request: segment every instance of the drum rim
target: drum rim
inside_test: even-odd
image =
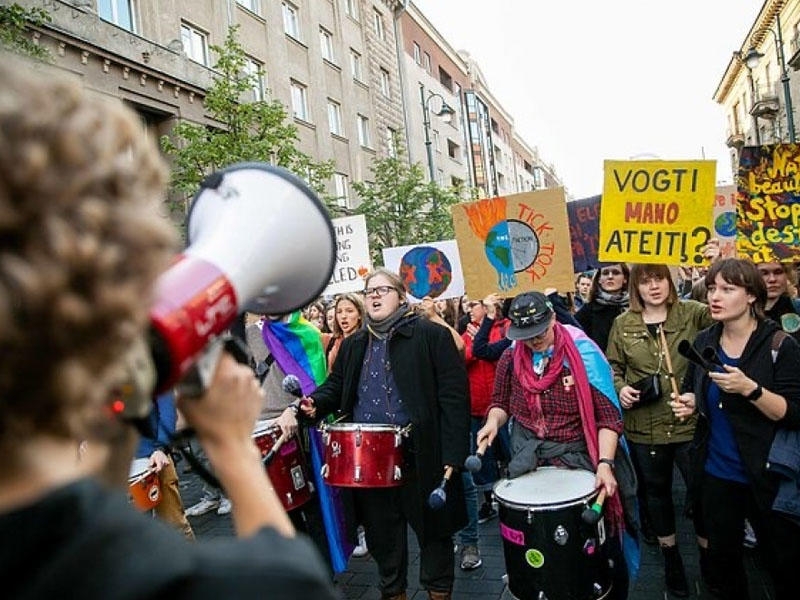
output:
[[[561,510],[567,508],[586,503],[598,494],[599,490],[595,488],[588,493],[568,500],[561,500],[536,504],[524,503],[515,500],[505,499],[497,492],[498,487],[504,482],[513,481],[513,479],[504,478],[497,481],[493,487],[493,494],[498,503],[506,508],[525,511],[530,510],[534,512],[545,512]],[[542,467],[536,470],[547,470],[582,471],[585,473],[593,474],[589,471],[584,469],[564,469],[557,467],[548,466]]]
[[[385,424],[351,423],[335,423],[324,425],[324,429],[328,431],[337,431],[348,432],[362,430],[360,431],[381,432],[399,432],[403,427],[399,425]]]

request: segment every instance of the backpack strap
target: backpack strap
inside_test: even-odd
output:
[[[790,336],[782,330],[778,329],[775,332],[772,338],[770,347],[771,349],[772,362],[775,363],[777,359],[779,349],[784,339]]]

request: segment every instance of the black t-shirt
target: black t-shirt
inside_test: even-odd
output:
[[[189,542],[164,524],[136,512],[121,493],[109,491],[90,480],[82,480],[58,489],[32,505],[0,516],[0,578],[3,598],[24,599],[79,597],[85,599],[205,598],[214,599],[268,597],[272,599],[318,598],[329,599],[337,597],[324,566],[312,545],[304,538],[286,539],[269,527],[246,539],[231,538],[197,543]]]

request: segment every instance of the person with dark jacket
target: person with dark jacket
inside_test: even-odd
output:
[[[792,335],[796,340],[800,341],[800,316],[788,292],[790,283],[794,283],[795,277],[792,263],[765,262],[756,265],[759,272],[763,279],[766,286],[767,296],[764,312],[766,317],[776,322],[783,331]]]
[[[301,409],[309,416],[319,418],[337,411],[350,422],[412,426],[405,448],[407,458],[402,485],[396,487],[354,488],[352,494],[356,514],[365,529],[367,544],[379,570],[382,598],[404,599],[406,595],[408,560],[407,525],[411,526],[418,538],[421,553],[420,582],[432,599],[450,599],[454,578],[454,559],[452,535],[467,523],[461,475],[454,473],[447,482],[445,507],[434,511],[428,504],[429,495],[439,484],[448,465],[457,471],[464,463],[469,450],[469,418],[468,385],[465,366],[449,330],[418,315],[408,306],[402,280],[394,272],[378,268],[365,279],[366,327],[343,340],[338,357],[327,380],[306,399]]]
[[[630,273],[626,263],[618,263],[599,268],[594,275],[588,301],[581,307],[575,315],[575,319],[590,338],[605,352],[607,348],[609,335],[615,318],[627,309],[629,305],[628,284]]]
[[[334,599],[335,593],[319,557],[308,541],[298,538],[276,495],[250,434],[262,399],[251,370],[223,351],[201,396],[177,398],[178,408],[193,428],[231,502],[236,537],[192,543],[164,523],[138,513],[127,501],[127,483],[137,435],[129,419],[145,417],[152,404],[155,368],[147,342],[150,304],[158,276],[169,266],[179,246],[175,227],[163,214],[168,171],[153,140],[134,112],[35,66],[3,55],[0,59],[0,278],[0,538],[0,578],[3,598],[32,599],[73,597],[91,600],[213,598]]]
[[[703,511],[708,537],[708,556],[712,583],[725,600],[748,599],[748,588],[743,561],[744,520],[748,518],[756,533],[760,550],[765,553],[765,566],[772,573],[777,600],[796,598],[800,577],[796,574],[800,560],[800,524],[772,510],[780,479],[770,470],[768,460],[771,447],[779,429],[800,430],[800,346],[763,313],[768,291],[761,276],[750,260],[726,259],[711,267],[706,277],[709,304],[715,324],[699,333],[693,346],[700,354],[709,347],[721,365],[709,371],[693,363],[689,367],[681,395],[671,403],[675,416],[684,420],[696,412],[699,416],[695,432],[692,455],[693,485],[701,490]]]
[[[502,302],[496,294],[491,294],[482,301],[470,302],[472,321],[463,336],[467,346],[466,351],[468,376],[470,381],[471,429],[471,452],[475,452],[477,448],[475,437],[482,425],[491,400],[494,384],[497,362],[505,349],[513,343],[504,335],[510,322],[502,315]],[[503,427],[493,444],[486,448],[479,472],[473,474],[478,490],[485,495],[478,513],[479,522],[485,522],[497,516],[497,512],[492,505],[492,485],[499,479],[498,460],[507,463],[510,457],[510,441],[507,428]]]

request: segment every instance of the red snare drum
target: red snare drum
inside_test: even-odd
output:
[[[266,470],[277,494],[282,504],[287,511],[297,508],[309,501],[313,491],[313,487],[307,476],[304,456],[297,437],[292,437],[285,441],[280,447],[270,464],[266,466]],[[278,425],[262,423],[258,423],[252,437],[261,452],[262,457],[266,456],[281,436],[281,430]]]
[[[385,424],[340,423],[322,426],[323,440],[325,447],[325,461],[321,473],[326,482],[332,486],[364,488],[395,487],[403,483],[403,456],[402,441],[408,434],[408,428]]]
[[[161,492],[159,474],[149,467],[149,458],[141,458],[133,460],[129,473],[129,494],[135,506],[142,511],[149,511],[156,507],[161,501]]]

